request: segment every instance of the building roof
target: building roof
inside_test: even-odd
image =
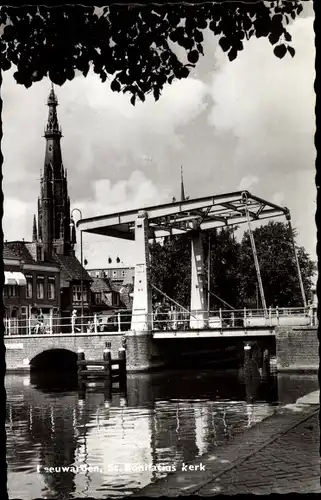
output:
[[[91,285],[91,290],[93,293],[106,292],[111,292],[115,289],[108,278],[93,278],[93,281]]]
[[[20,258],[13,250],[6,246],[6,244],[5,243],[3,250],[3,259],[14,259],[16,260]]]
[[[21,241],[12,241],[10,242],[5,242],[4,245],[4,250],[7,249],[7,251],[12,252],[12,254],[16,256],[10,258],[19,258],[25,262],[26,263],[36,263],[26,246],[27,242]]]
[[[132,283],[124,284],[119,284],[113,283],[114,288],[120,295],[120,299],[121,303],[126,309],[130,309],[132,306],[133,298],[129,295],[133,292],[134,288]]]
[[[66,256],[58,254],[54,254],[55,260],[59,263],[61,271],[61,277],[62,281],[68,281],[79,280],[83,279],[85,281],[92,281],[92,278],[88,274],[84,267],[81,266],[81,264],[75,256]]]

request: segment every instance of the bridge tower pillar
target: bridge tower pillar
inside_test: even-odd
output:
[[[191,295],[190,310],[191,314],[190,321],[190,328],[195,329],[202,329],[208,325],[208,311],[207,296],[205,284],[205,270],[204,261],[203,242],[199,231],[195,230],[192,235],[191,242]]]
[[[134,294],[133,301],[131,327],[131,331],[151,331],[152,301],[152,297],[151,288],[149,284],[150,278],[150,261],[148,243],[148,214],[144,211],[139,211],[135,224],[135,244],[138,262],[135,266]]]
[[[153,340],[152,331],[152,296],[150,284],[150,261],[148,243],[148,214],[144,211],[140,211],[135,222],[135,242],[137,254],[137,262],[135,266],[135,275],[133,305],[132,310],[131,330],[126,332],[126,350],[127,370],[130,372],[143,372],[159,366],[163,366],[164,362],[161,357]]]

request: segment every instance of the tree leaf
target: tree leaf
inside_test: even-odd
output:
[[[135,94],[131,97],[130,101],[133,106],[135,106],[136,98],[136,94]]]
[[[116,92],[120,92],[121,88],[121,86],[117,79],[114,79],[111,83],[110,88],[111,86],[111,90]]]
[[[225,37],[221,37],[219,41],[219,44],[224,52],[225,52],[229,50],[231,46],[229,40]]]
[[[292,41],[292,36],[286,31],[285,30],[284,35],[285,40],[289,42],[290,41]]]
[[[287,47],[283,44],[276,46],[273,51],[276,56],[281,59],[284,57],[287,51]]]
[[[188,53],[188,61],[193,64],[197,63],[199,58],[199,55],[197,50],[192,50],[192,51]]]
[[[293,58],[295,54],[295,49],[293,47],[289,46],[287,48],[288,53],[289,52],[292,57]]]
[[[233,46],[230,51],[228,53],[228,57],[230,61],[234,61],[232,60],[236,59],[237,55],[237,51]]]

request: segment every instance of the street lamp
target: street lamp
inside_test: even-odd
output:
[[[82,230],[80,230],[80,250],[81,270],[81,279],[80,277],[81,285],[81,330],[83,333],[83,324],[84,310],[83,289],[83,245],[82,234]],[[74,208],[71,212],[71,218],[70,227],[75,227],[75,224],[73,220],[73,214],[76,210],[78,212],[80,216],[80,220],[83,218],[81,210],[78,208]]]

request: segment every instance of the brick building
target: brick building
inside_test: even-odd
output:
[[[123,285],[124,284],[133,284],[134,282],[135,268],[127,266],[121,264],[117,266],[109,266],[102,268],[87,269],[88,274],[93,278],[97,278],[102,275],[110,280],[111,282]]]
[[[3,254],[5,274],[4,298],[6,331],[10,334],[28,333],[35,327],[38,315],[42,314],[49,324],[51,320],[59,315],[60,305],[60,267],[55,263],[37,261],[32,254],[36,254],[36,250],[34,244],[21,241],[5,242]]]

